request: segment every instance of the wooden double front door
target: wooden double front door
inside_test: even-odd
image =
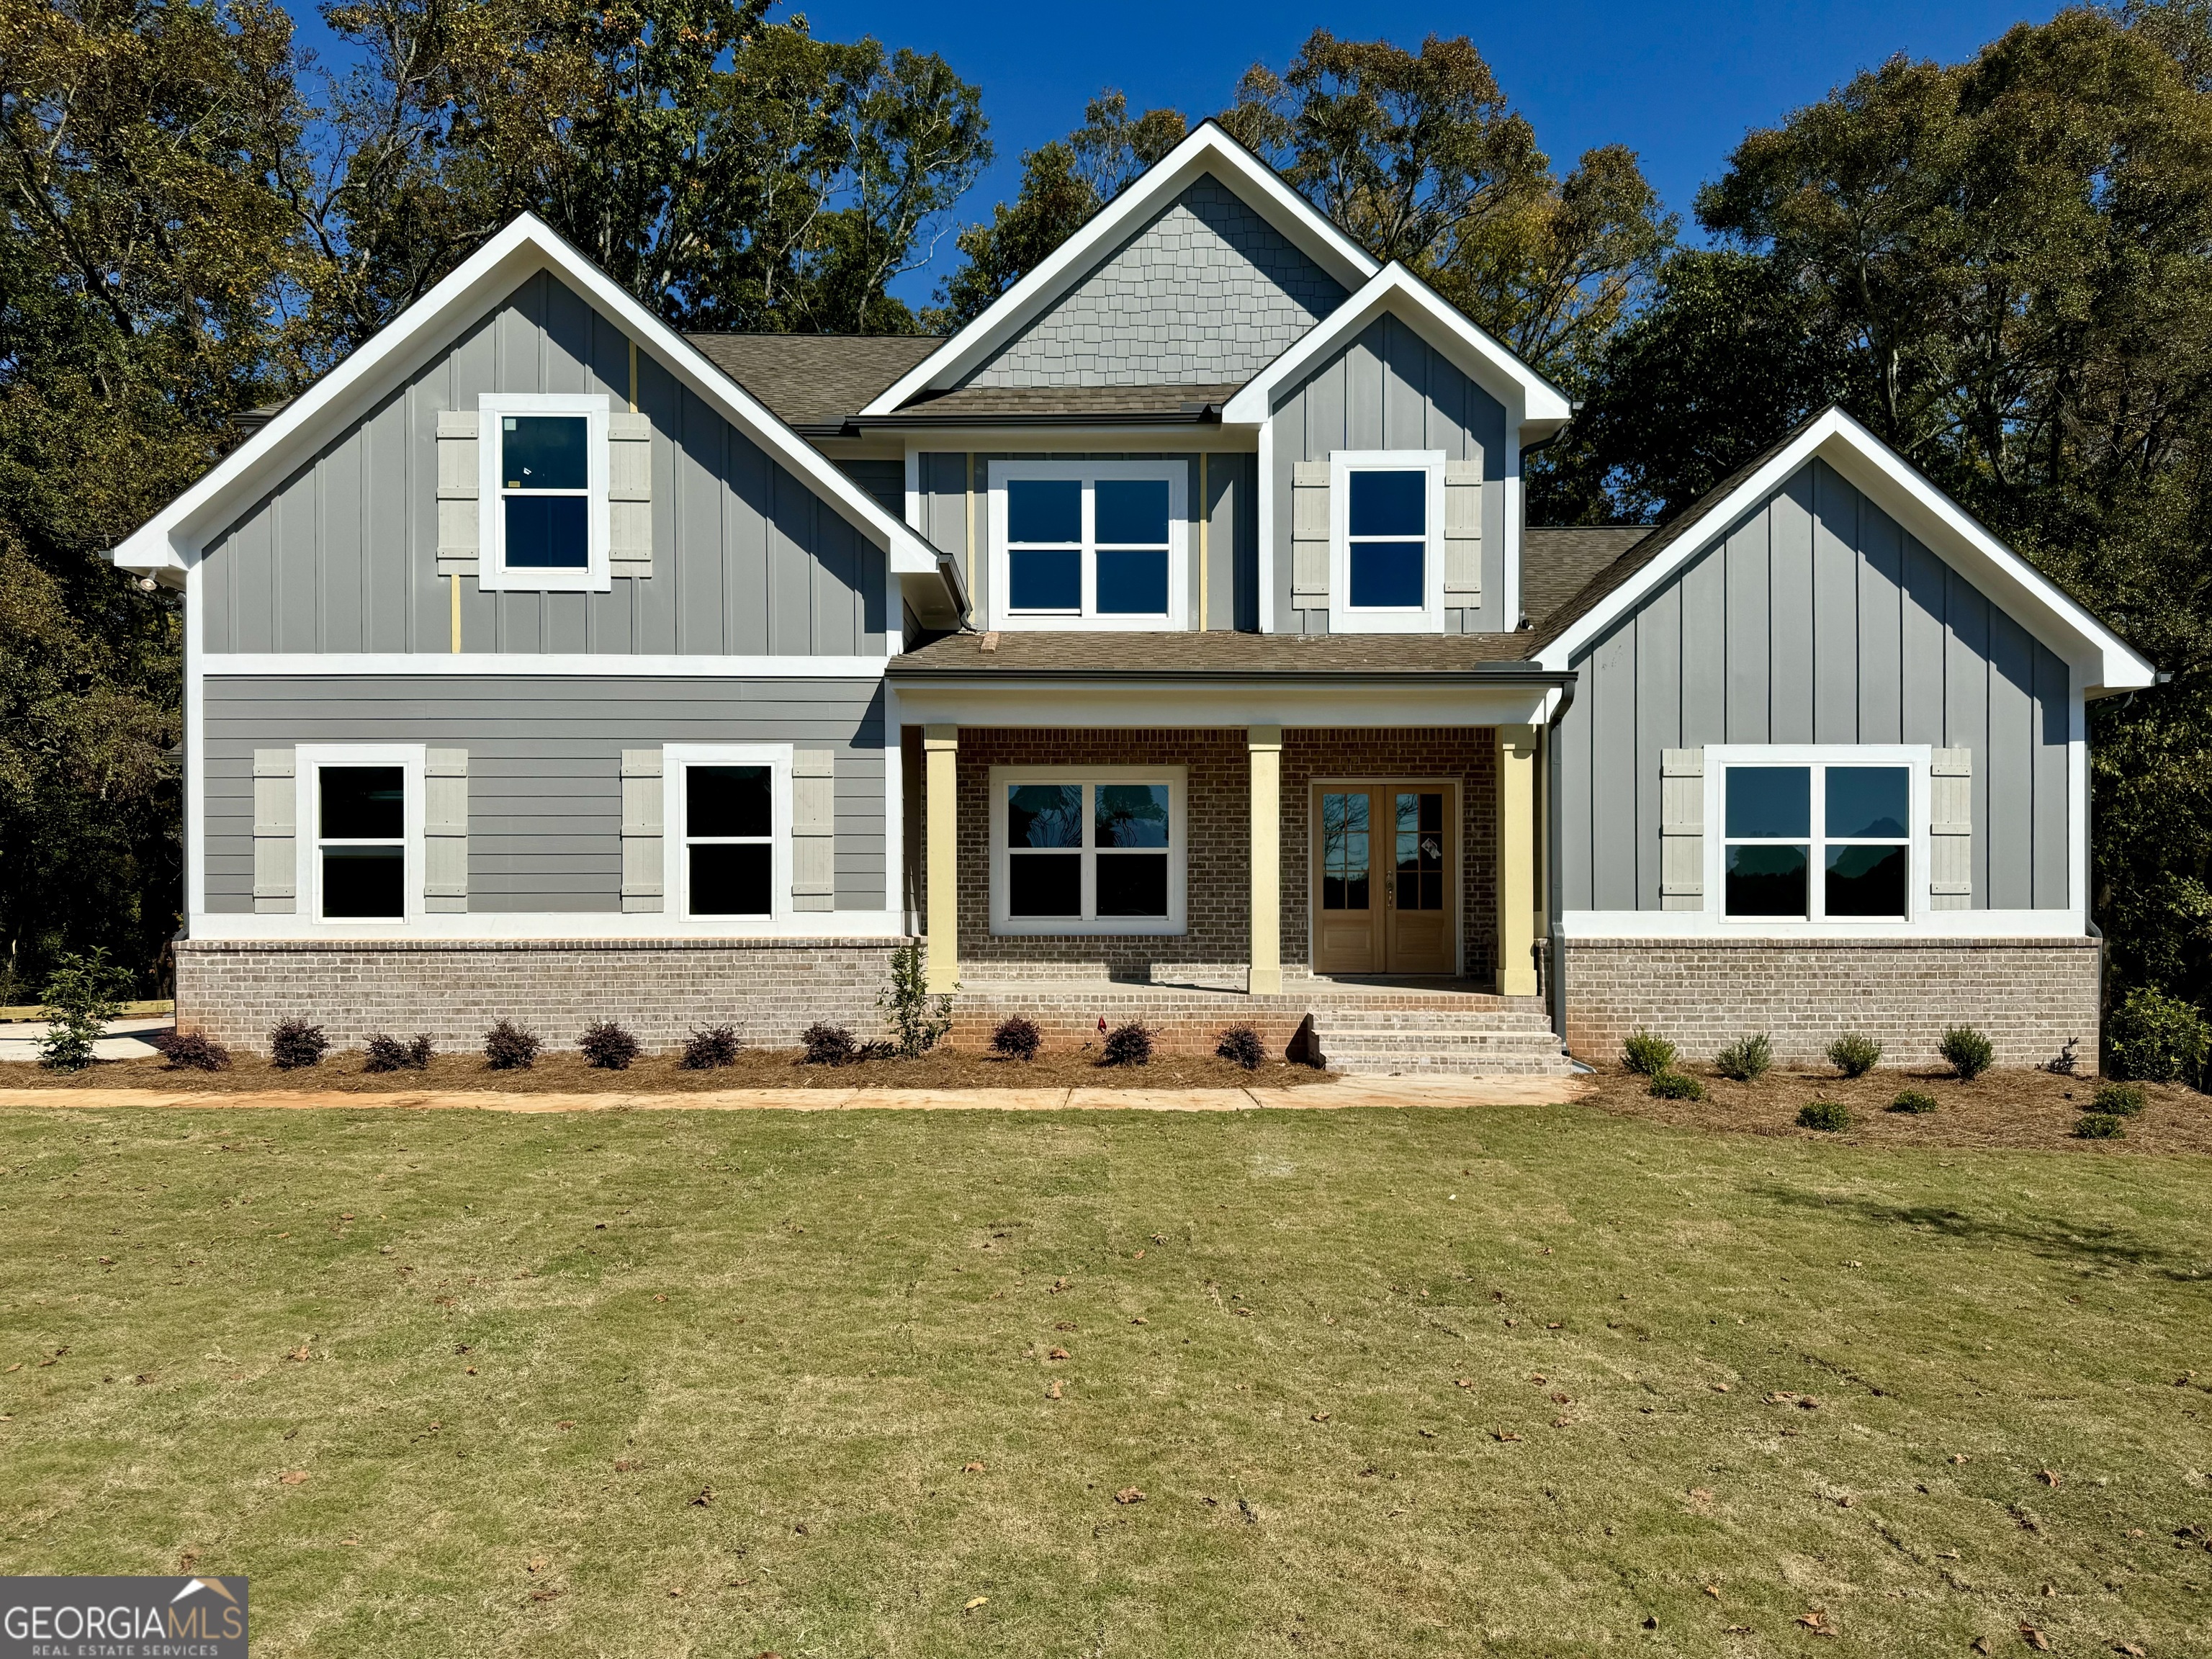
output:
[[[1448,783],[1316,783],[1312,790],[1313,970],[1320,974],[1449,974],[1456,970],[1455,890],[1457,884],[1456,790]]]

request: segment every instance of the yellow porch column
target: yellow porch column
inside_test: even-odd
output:
[[[1257,726],[1247,728],[1250,776],[1250,961],[1247,990],[1251,994],[1279,994],[1282,988],[1280,961],[1280,787],[1282,729],[1279,726]]]
[[[1534,957],[1534,921],[1538,908],[1535,884],[1535,792],[1537,731],[1532,725],[1507,725],[1496,730],[1498,781],[1498,991],[1501,994],[1534,996],[1539,989]]]
[[[927,884],[927,971],[928,989],[932,994],[951,994],[958,980],[958,860],[957,793],[957,726],[935,724],[924,726],[926,832]]]

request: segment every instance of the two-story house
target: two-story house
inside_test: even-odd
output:
[[[1240,1022],[1351,1065],[1555,1066],[1648,1024],[1697,1054],[1763,1029],[1787,1056],[1857,1028],[1911,1057],[1966,1020],[2021,1063],[2097,1035],[2100,949],[2087,915],[2087,700],[2152,684],[2150,665],[1844,413],[1819,415],[1664,526],[1549,531],[1524,524],[1523,458],[1573,418],[1567,398],[1401,267],[1380,265],[1257,160],[1208,124],[951,338],[679,336],[536,220],[520,219],[242,444],[113,555],[185,594],[187,923],[176,951],[180,1018],[246,1043],[296,1012],[352,1042],[383,1029],[465,1045],[501,1015],[563,1040],[589,1018],[621,1018],[657,1045],[726,1018],[770,1044],[820,1018],[869,1027],[891,948],[923,935],[933,985],[959,988],[963,1036],[1018,1008],[1063,1036],[1135,1016],[1188,1042]]]

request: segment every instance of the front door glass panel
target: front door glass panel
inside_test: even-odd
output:
[[[1367,910],[1370,907],[1370,796],[1364,791],[1354,793],[1324,793],[1322,798],[1322,908],[1326,910]]]
[[[1444,831],[1443,794],[1440,792],[1400,792],[1395,795],[1395,903],[1401,911],[1440,912],[1444,908]]]

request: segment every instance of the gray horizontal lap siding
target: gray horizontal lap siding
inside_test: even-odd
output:
[[[1519,623],[1504,615],[1505,418],[1504,407],[1396,317],[1384,316],[1311,372],[1275,405],[1273,451],[1273,576],[1277,631],[1326,633],[1330,622],[1326,608],[1293,609],[1292,484],[1294,465],[1300,461],[1324,462],[1338,450],[1441,450],[1451,460],[1480,460],[1483,468],[1481,591],[1480,607],[1452,607],[1445,614],[1446,632],[1509,632]]]
[[[1661,750],[1720,743],[1922,744],[1972,750],[1973,908],[2065,908],[2069,904],[2068,762],[2070,696],[2066,665],[1824,463],[1801,471],[1577,659],[1577,694],[1558,732],[1561,906],[1570,911],[1661,908]]]
[[[1195,182],[1101,259],[1088,275],[972,374],[964,384],[988,386],[1219,384],[1247,380],[1342,302],[1346,290],[1226,187],[1208,177]]]
[[[222,914],[252,910],[252,755],[254,749],[328,742],[403,742],[459,748],[468,751],[470,910],[479,912],[618,912],[621,902],[621,750],[678,743],[787,743],[835,749],[836,904],[838,909],[879,910],[886,907],[882,685],[874,680],[385,677],[210,678],[206,685],[207,908]]]
[[[201,573],[205,649],[217,653],[446,653],[451,649],[451,593],[436,564],[439,412],[473,410],[483,392],[605,392],[622,409],[631,397],[629,340],[565,283],[541,272],[212,541]],[[608,593],[488,592],[461,577],[463,648],[470,652],[745,654],[874,654],[885,646],[884,556],[817,495],[640,349],[635,401],[653,426],[652,575],[615,579]]]

